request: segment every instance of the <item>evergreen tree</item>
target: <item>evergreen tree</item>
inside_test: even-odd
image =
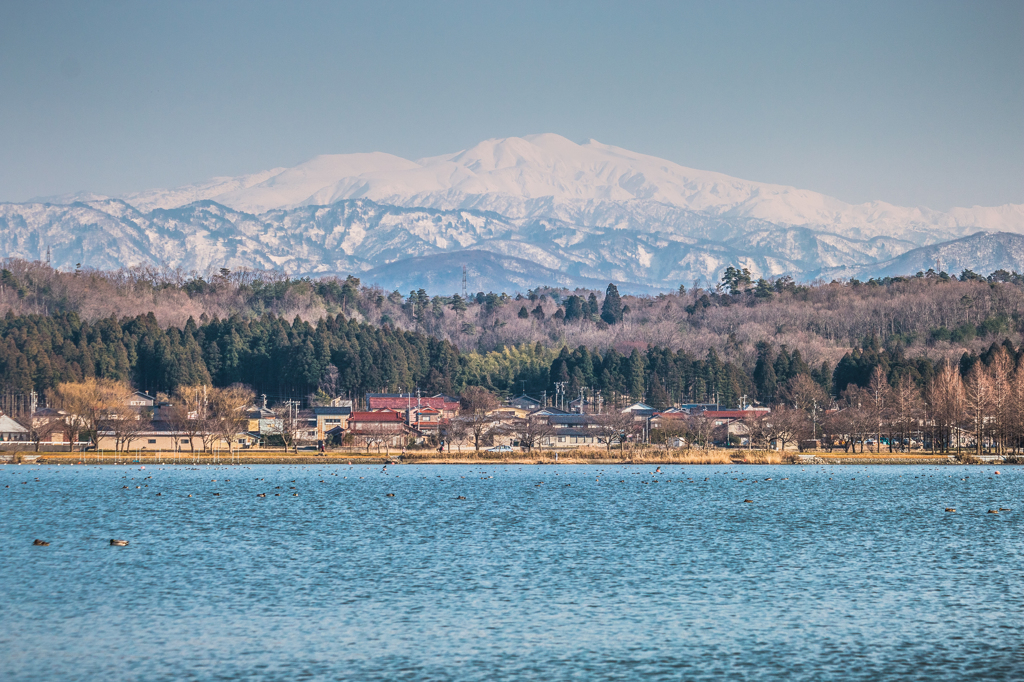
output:
[[[580,319],[584,316],[584,309],[583,300],[578,296],[572,295],[574,296],[569,296],[565,303],[564,320],[567,323]]]
[[[601,312],[601,319],[609,325],[618,323],[622,318],[622,305],[620,296],[616,286],[611,282],[607,288],[606,293]]]
[[[670,406],[671,400],[658,375],[654,374],[651,381],[651,387],[649,401],[651,406],[657,409],[664,409]]]
[[[772,362],[772,349],[769,343],[762,341],[757,344],[758,357],[753,374],[753,380],[758,399],[762,402],[770,403],[774,401],[777,393],[777,377]]]
[[[459,294],[455,294],[452,298],[451,304],[451,308],[456,314],[461,316],[467,309],[468,307],[465,301]]]
[[[635,401],[643,401],[645,393],[645,384],[644,380],[645,366],[643,355],[635,347],[629,358],[629,391],[631,398]]]

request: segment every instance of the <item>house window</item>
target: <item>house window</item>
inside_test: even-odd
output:
[[[190,442],[188,438],[184,438],[180,440],[181,444],[185,444],[186,446]]]
[[[246,440],[244,439],[238,439],[238,444],[240,444],[244,445],[246,442]]]
[[[565,440],[566,440],[564,436],[558,438],[558,442],[565,442]]]
[[[148,444],[156,444],[158,440],[154,439],[148,439]]]

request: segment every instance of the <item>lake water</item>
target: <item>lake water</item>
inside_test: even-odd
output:
[[[681,679],[902,680],[1024,679],[1024,468],[962,467],[661,466],[532,466],[381,466],[125,467],[0,465],[0,554],[0,680],[676,680]],[[128,547],[109,547],[110,537],[131,540]],[[31,546],[35,537],[52,542],[49,547]]]

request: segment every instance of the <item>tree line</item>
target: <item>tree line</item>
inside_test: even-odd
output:
[[[119,318],[153,314],[161,326],[183,327],[189,318],[256,319],[269,314],[289,320],[299,317],[309,323],[337,314],[378,327],[388,326],[431,336],[470,352],[486,353],[537,342],[550,349],[585,347],[629,354],[633,348],[662,347],[703,357],[711,348],[725,361],[741,364],[749,373],[757,359],[759,342],[800,351],[804,361],[819,371],[822,361],[832,365],[872,334],[883,344],[900,343],[910,357],[981,351],[993,341],[1007,337],[1019,345],[1024,314],[1024,276],[1001,270],[984,277],[966,269],[958,275],[922,271],[915,276],[800,284],[786,277],[756,278],[744,269],[727,268],[720,282],[696,282],[653,296],[620,295],[615,284],[595,291],[539,287],[521,292],[478,292],[467,296],[419,289],[410,292],[388,291],[360,281],[358,277],[291,277],[276,271],[223,270],[195,273],[137,268],[108,272],[86,271],[58,272],[43,264],[8,259],[0,264],[0,314],[10,311],[17,315],[75,313],[90,324],[114,315]]]

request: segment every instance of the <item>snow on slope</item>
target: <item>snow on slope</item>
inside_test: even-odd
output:
[[[1007,233],[987,233],[981,232],[957,240],[913,249],[889,260],[872,264],[823,269],[820,274],[824,278],[853,278],[866,279],[877,277],[908,275],[934,268],[938,262],[943,270],[957,275],[967,268],[985,276],[999,269],[1021,272],[1024,261],[1024,236]]]
[[[715,283],[727,266],[743,263],[759,276],[788,274],[803,280],[817,277],[822,267],[853,267],[873,264],[914,248],[913,244],[885,238],[857,241],[800,228],[739,219],[719,219],[693,214],[690,231],[702,235],[725,235],[721,240],[712,237],[678,238],[668,232],[628,230],[580,225],[551,219],[510,219],[496,214],[465,209],[444,210],[385,206],[366,200],[341,201],[329,206],[308,206],[270,211],[257,216],[208,201],[143,213],[121,200],[108,199],[68,205],[36,204],[0,204],[0,254],[37,261],[51,247],[54,267],[111,269],[141,265],[201,271],[223,267],[285,270],[294,275],[373,273],[374,283],[390,288],[420,276],[429,279],[433,261],[477,266],[484,280],[496,283],[523,282],[532,274],[539,278],[526,289],[545,284],[592,285],[594,281],[616,281],[654,289],[673,289],[696,280]],[[493,274],[501,262],[518,269],[518,279],[502,279]],[[535,267],[524,270],[518,264],[526,262]]]
[[[982,230],[1024,233],[1024,204],[995,207],[955,208],[946,213],[925,208],[904,208],[881,202],[854,205],[808,190],[742,180],[719,173],[692,169],[652,156],[640,154],[592,140],[581,145],[554,134],[486,140],[461,152],[413,161],[382,153],[319,156],[294,168],[231,179],[222,178],[174,190],[156,190],[123,198],[141,208],[171,207],[199,199],[211,199],[236,209],[253,213],[305,205],[324,205],[347,199],[366,198],[391,205],[448,209],[467,208],[496,212],[511,218],[555,218],[572,222],[610,227],[625,203],[642,226],[674,208],[726,218],[755,219],[777,224],[804,226],[857,239],[886,236],[927,244],[967,235]]]

